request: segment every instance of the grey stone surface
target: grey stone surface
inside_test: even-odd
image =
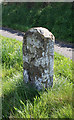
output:
[[[35,86],[38,90],[45,88],[48,88],[53,85],[53,69],[54,53],[54,41],[55,39],[53,34],[46,29],[41,27],[36,27],[38,28],[32,28],[25,33],[23,40],[23,68],[24,70],[23,75],[25,83],[29,83],[28,82]]]

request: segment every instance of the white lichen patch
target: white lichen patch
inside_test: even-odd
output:
[[[23,61],[29,63],[29,57],[26,55],[25,57],[23,54]]]
[[[54,75],[53,74],[53,58],[54,57],[50,56],[50,76]]]
[[[28,46],[39,48],[40,46],[41,45],[39,40],[36,40],[36,36],[32,37],[31,39],[31,37],[27,37],[27,46]],[[32,46],[32,45],[33,45],[34,46]]]
[[[43,51],[42,55],[44,58],[45,53]]]
[[[44,82],[50,79],[49,72],[45,73],[43,74],[45,75],[42,75],[43,82]]]
[[[36,32],[36,29],[40,34],[43,35],[45,38],[49,38],[52,39],[53,38],[53,34],[51,32],[49,32],[49,30],[47,30],[46,28],[43,28],[43,27],[37,27],[37,28],[33,28],[33,29],[31,29],[31,32],[33,32],[33,31]],[[35,31],[34,30],[35,30]]]
[[[42,85],[37,79],[35,82],[36,87],[38,90],[39,92],[41,90],[43,86]]]
[[[29,82],[29,78],[27,70],[24,70],[24,79],[25,83],[28,83]]]
[[[28,31],[36,33],[38,31],[32,28]]]
[[[31,58],[35,57],[31,54],[30,55],[26,55],[24,56],[23,54],[23,61],[29,63],[30,63],[31,59]]]
[[[37,59],[36,60],[34,65],[38,67],[41,65],[44,69],[46,62],[46,58],[42,57]]]

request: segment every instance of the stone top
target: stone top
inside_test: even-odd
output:
[[[32,28],[27,31],[28,34],[29,32],[33,33],[37,32],[46,38],[48,38],[52,40],[53,42],[55,39],[55,38],[53,34],[47,29],[42,27],[34,27],[36,28]]]

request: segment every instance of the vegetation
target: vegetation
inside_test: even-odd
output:
[[[73,68],[72,64],[72,60],[69,59],[56,53],[54,55],[54,81],[53,88],[48,90],[39,92],[33,88],[28,84],[25,85],[24,81],[23,83],[23,70],[22,51],[22,42],[12,39],[1,36],[0,37],[2,40],[2,79],[3,85],[2,102],[3,107],[2,105],[3,118],[14,118],[12,117],[19,118],[72,118],[72,84],[73,86],[72,73]]]
[[[65,2],[61,3],[62,2],[58,3],[52,2],[53,3],[48,2],[48,3],[41,2],[37,3],[38,2],[32,3],[27,3],[23,2],[25,3],[8,3],[4,4],[3,2],[2,11],[2,22],[3,26],[15,29],[26,32],[29,28],[41,26],[46,28],[50,30],[55,36],[56,40],[59,40],[67,42],[73,42],[72,39],[72,21],[73,23],[72,18],[73,18],[72,15],[72,3],[68,2],[70,3]]]

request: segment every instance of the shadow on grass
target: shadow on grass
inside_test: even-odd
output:
[[[4,118],[8,118],[11,114],[15,114],[16,110],[15,112],[14,107],[22,109],[20,108],[23,107],[20,102],[21,99],[26,105],[27,100],[31,101],[33,103],[34,98],[35,96],[39,96],[38,92],[34,87],[29,84],[25,84],[22,80],[22,82],[18,83],[14,89],[9,93],[3,96],[5,97],[2,99],[2,113],[3,113],[2,117]]]

